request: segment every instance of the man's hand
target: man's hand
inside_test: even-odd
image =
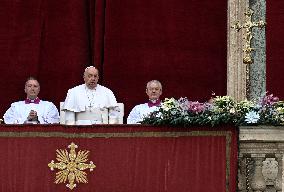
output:
[[[38,121],[38,119],[37,112],[33,110],[31,110],[28,117],[27,116],[28,121]]]

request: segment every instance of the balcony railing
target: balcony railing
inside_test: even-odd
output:
[[[239,140],[240,140],[239,147],[239,157],[238,161],[239,165],[238,170],[238,192],[278,192],[282,191],[283,185],[282,181],[284,145],[284,127],[261,126],[257,126],[253,127],[246,126],[244,127],[240,127]]]

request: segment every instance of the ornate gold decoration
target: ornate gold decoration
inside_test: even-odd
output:
[[[90,169],[90,171],[94,171],[93,170],[96,166],[96,164],[95,166],[91,160],[89,164],[84,163],[88,161],[87,156],[88,158],[89,151],[86,150],[82,151],[80,150],[77,155],[75,149],[79,147],[73,142],[67,147],[70,148],[70,152],[68,153],[66,149],[57,149],[56,152],[56,159],[60,162],[56,163],[55,164],[53,159],[48,165],[52,171],[55,169],[57,169],[62,170],[56,173],[56,177],[55,182],[57,184],[61,183],[65,183],[67,179],[69,183],[65,186],[72,190],[76,187],[75,181],[78,183],[88,183],[87,177],[87,173],[86,173],[82,170]]]
[[[252,56],[251,54],[254,49],[251,46],[252,32],[252,28],[254,27],[258,27],[263,28],[266,24],[267,23],[263,21],[253,22],[252,21],[253,10],[249,8],[247,11],[247,12],[244,13],[246,18],[245,17],[245,22],[242,26],[238,20],[232,27],[233,28],[237,30],[238,32],[243,28],[246,30],[244,39],[246,40],[245,46],[244,50],[243,48],[244,54],[243,63],[246,64],[252,64],[253,62]]]

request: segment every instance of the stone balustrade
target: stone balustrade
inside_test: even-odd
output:
[[[284,126],[279,127],[267,126],[246,126],[240,127],[239,136],[239,157],[238,161],[239,165],[238,172],[238,192],[278,192],[282,191],[282,187],[284,189],[282,181],[284,145]]]

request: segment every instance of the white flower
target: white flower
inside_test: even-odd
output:
[[[168,110],[172,109],[167,106],[162,106],[162,109],[165,111],[170,111]]]
[[[245,120],[248,124],[253,123],[258,123],[256,122],[260,119],[260,115],[254,111],[249,111],[251,112],[246,113]]]
[[[228,111],[232,114],[234,114],[235,113],[235,109],[233,108],[232,108]]]
[[[175,108],[177,108],[178,104],[178,102],[173,98],[168,99],[167,97],[164,101],[163,103],[162,101],[161,108],[165,111],[169,111]]]
[[[157,118],[163,119],[163,114],[160,112],[159,111],[156,115],[156,119]]]

